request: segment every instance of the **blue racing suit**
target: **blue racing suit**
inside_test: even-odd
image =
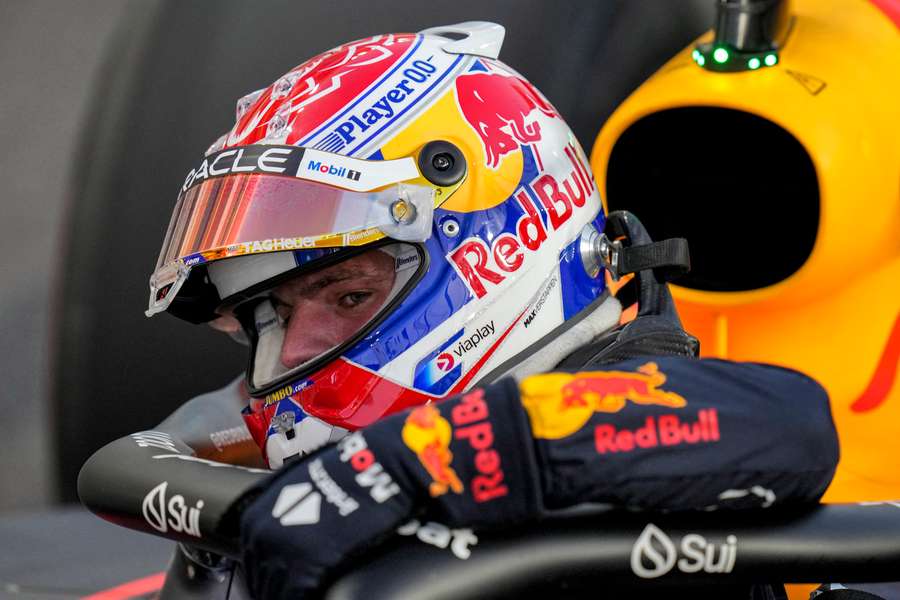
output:
[[[826,393],[818,383],[797,372],[773,366],[630,351],[623,360],[495,383],[433,405],[411,409],[385,419],[287,466],[238,502],[243,559],[252,593],[261,598],[294,598],[323,584],[341,563],[392,536],[398,527],[415,516],[481,530],[511,527],[541,519],[550,511],[590,501],[648,510],[688,510],[740,508],[816,502],[829,484],[838,460],[838,444]],[[316,516],[291,509],[299,493],[320,493],[321,504]]]

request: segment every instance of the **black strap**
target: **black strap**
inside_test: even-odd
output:
[[[670,238],[661,241],[638,245],[634,245],[621,248],[617,276],[652,269],[659,279],[665,281],[670,281],[690,271],[690,258],[687,239],[683,238]]]

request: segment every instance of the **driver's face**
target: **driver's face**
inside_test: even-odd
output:
[[[316,357],[345,341],[359,331],[378,311],[385,303],[393,286],[395,277],[394,260],[389,254],[376,249],[347,260],[341,263],[312,273],[299,275],[275,288],[271,295],[273,304],[281,319],[285,321],[285,335],[279,359],[285,368],[291,369]]]

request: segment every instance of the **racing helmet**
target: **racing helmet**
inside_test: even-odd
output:
[[[492,23],[472,22],[409,34],[381,35],[345,44],[306,61],[265,88],[238,100],[235,126],[215,142],[185,178],[153,275],[148,316],[163,311],[195,323],[226,319],[239,324],[251,348],[246,383],[251,399],[244,418],[272,467],[310,447],[301,438],[316,438],[318,445],[400,409],[459,393],[491,374],[505,373],[605,295],[604,268],[591,251],[605,224],[600,198],[580,145],[555,108],[523,77],[497,59],[505,29]]]

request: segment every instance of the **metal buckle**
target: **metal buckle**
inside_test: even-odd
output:
[[[619,271],[619,260],[623,247],[620,241],[610,240],[605,234],[601,233],[594,241],[594,247],[596,253],[609,273],[613,281],[618,281],[621,275]]]

